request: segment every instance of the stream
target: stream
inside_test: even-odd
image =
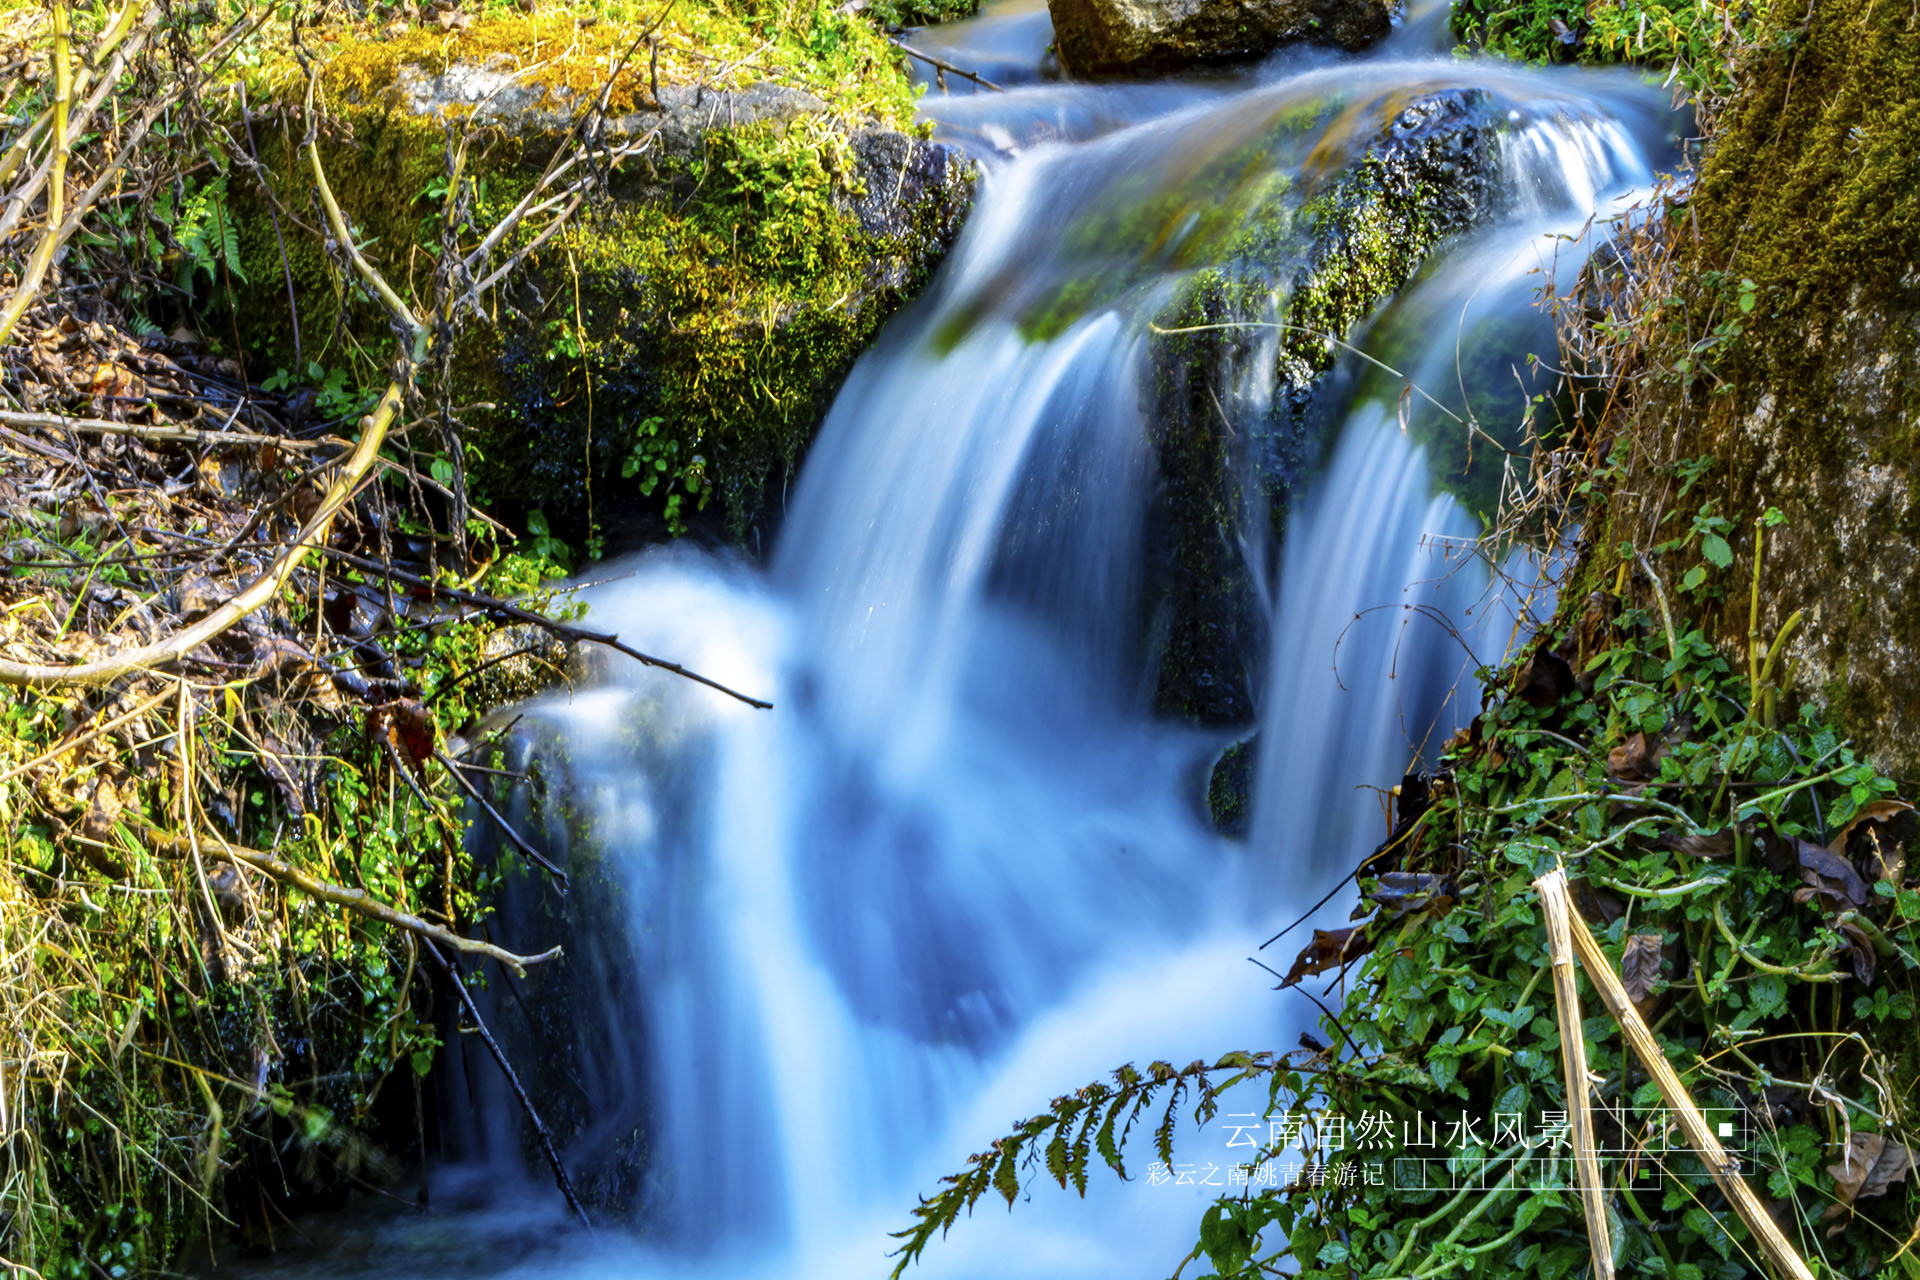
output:
[[[1633,77],[1454,58],[1442,6],[1421,6],[1364,56],[1294,48],[1258,65],[1147,84],[1072,85],[1044,75],[1050,26],[1038,0],[1003,0],[977,19],[914,34],[915,46],[1009,86],[991,94],[952,77],[923,100],[938,135],[980,157],[980,194],[959,243],[922,299],[897,316],[851,374],[806,462],[768,565],[672,547],[610,569],[585,594],[597,625],[776,704],[765,713],[657,672],[621,666],[601,687],[522,708],[520,764],[538,754],[597,835],[566,855],[604,859],[602,913],[622,923],[574,951],[573,1010],[592,1024],[575,1075],[593,1113],[565,1153],[578,1178],[641,1169],[614,1197],[636,1229],[579,1230],[521,1139],[517,1107],[476,1043],[450,1054],[445,1166],[431,1170],[433,1213],[359,1211],[261,1275],[879,1277],[915,1202],[1016,1122],[1121,1064],[1293,1046],[1319,1012],[1247,957],[1284,967],[1303,938],[1257,946],[1329,891],[1385,831],[1380,793],[1478,710],[1476,679],[1551,602],[1551,569],[1479,545],[1480,521],[1440,485],[1423,445],[1490,382],[1478,412],[1517,420],[1525,396],[1509,372],[1553,346],[1534,299],[1544,275],[1578,269],[1582,228],[1645,191],[1674,148],[1667,95]],[[1203,228],[1350,154],[1420,93],[1483,93],[1497,122],[1497,217],[1451,243],[1351,340],[1396,371],[1350,356],[1333,375],[1343,402],[1298,480],[1283,542],[1239,531],[1268,623],[1249,837],[1216,835],[1204,808],[1209,766],[1235,735],[1153,716],[1141,618],[1151,499],[1149,325],[1206,255]],[[914,1268],[926,1277],[1161,1276],[1173,1271],[1222,1185],[1151,1184],[1147,1142],[1135,1140],[1126,1184],[1097,1169],[1084,1201],[1039,1175],[1013,1212],[989,1196]],[[1274,396],[1271,344],[1222,387],[1222,416],[1251,422]],[[1180,1138],[1180,1159],[1225,1170],[1235,1156],[1219,1123]],[[1276,137],[1234,190],[1197,187],[1262,138]],[[1151,203],[1163,233],[1130,238],[1127,214]],[[1336,897],[1319,923],[1344,923],[1348,902]]]

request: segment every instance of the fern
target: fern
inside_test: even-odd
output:
[[[1219,1094],[1252,1078],[1268,1078],[1270,1097],[1301,1094],[1301,1077],[1286,1059],[1266,1051],[1230,1053],[1210,1065],[1200,1060],[1178,1069],[1163,1061],[1152,1062],[1143,1072],[1129,1063],[1112,1072],[1112,1083],[1092,1082],[1071,1095],[1054,1099],[1047,1112],[1025,1120],[983,1152],[970,1156],[967,1169],[942,1179],[945,1189],[920,1200],[912,1226],[893,1235],[903,1240],[892,1275],[896,1280],[937,1235],[944,1236],[963,1212],[969,1212],[989,1190],[998,1192],[1011,1208],[1021,1191],[1021,1175],[1040,1163],[1052,1181],[1085,1197],[1094,1155],[1124,1181],[1128,1177],[1122,1156],[1135,1122],[1158,1105],[1153,1144],[1163,1163],[1171,1163],[1173,1135],[1183,1101],[1192,1094],[1194,1122],[1204,1124],[1217,1114]]]

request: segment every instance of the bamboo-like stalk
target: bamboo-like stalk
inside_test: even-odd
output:
[[[1775,1272],[1792,1280],[1814,1280],[1814,1275],[1757,1195],[1740,1174],[1739,1161],[1725,1150],[1667,1059],[1660,1043],[1637,1011],[1607,956],[1579,916],[1571,911],[1564,872],[1557,871],[1534,882],[1550,920],[1556,910],[1568,924],[1574,949],[1607,1009],[1620,1026],[1630,1047],[1659,1087],[1665,1101],[1715,1181],[1754,1236]]]
[[[1574,958],[1565,872],[1558,869],[1534,882],[1544,908],[1549,955],[1553,975],[1568,1107],[1581,1199],[1587,1225],[1594,1277],[1598,1280],[1614,1280],[1611,1234],[1593,1134],[1588,1069],[1574,968]]]

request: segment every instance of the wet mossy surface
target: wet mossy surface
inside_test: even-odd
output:
[[[1826,703],[1881,767],[1909,778],[1920,776],[1920,516],[1913,500],[1913,450],[1920,441],[1920,79],[1920,21],[1906,10],[1846,0],[1812,8],[1769,5],[1740,74],[1742,92],[1719,126],[1694,189],[1665,208],[1678,282],[1657,308],[1635,319],[1648,347],[1634,397],[1612,416],[1628,466],[1606,511],[1597,554],[1626,539],[1641,545],[1673,544],[1657,566],[1672,582],[1703,566],[1700,609],[1722,644],[1747,645],[1756,518],[1773,508],[1783,521],[1767,531],[1758,589],[1760,636],[1772,637],[1796,610],[1805,622],[1787,646],[1795,693]],[[1703,555],[1698,524],[1723,520],[1732,562],[1721,568]]]
[[[1250,723],[1265,650],[1265,615],[1257,600],[1256,573],[1284,533],[1292,487],[1313,464],[1319,445],[1346,406],[1351,380],[1336,368],[1343,338],[1413,275],[1434,245],[1490,210],[1491,136],[1484,97],[1473,90],[1421,96],[1399,107],[1353,163],[1316,180],[1309,166],[1306,191],[1272,183],[1223,242],[1212,265],[1191,275],[1161,314],[1154,341],[1153,428],[1161,481],[1150,517],[1149,638],[1156,660],[1156,705],[1159,712],[1213,726]]]
[[[1254,769],[1257,762],[1258,738],[1249,738],[1231,744],[1216,758],[1209,775],[1207,795],[1207,811],[1215,829],[1225,836],[1240,839],[1248,835],[1253,801]]]

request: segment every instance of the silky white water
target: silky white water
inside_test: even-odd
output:
[[[586,594],[595,624],[775,704],[762,712],[658,672],[620,665],[605,687],[552,696],[525,710],[520,733],[564,773],[620,883],[627,930],[583,964],[604,977],[605,1042],[585,1091],[623,1101],[568,1159],[640,1129],[647,1150],[632,1232],[570,1230],[543,1170],[524,1165],[513,1105],[471,1045],[449,1129],[465,1167],[434,1174],[473,1210],[378,1228],[314,1265],[323,1273],[879,1277],[919,1194],[1047,1101],[1132,1060],[1192,1061],[1240,1048],[1288,1049],[1318,1015],[1247,959],[1266,935],[1320,898],[1385,832],[1380,794],[1478,708],[1475,668],[1501,656],[1537,577],[1523,557],[1492,573],[1476,520],[1444,493],[1418,440],[1444,410],[1402,423],[1395,404],[1408,377],[1460,414],[1471,406],[1460,355],[1521,366],[1530,347],[1489,335],[1493,319],[1541,340],[1529,313],[1536,268],[1565,268],[1575,250],[1560,238],[1650,181],[1662,103],[1629,81],[1421,58],[1402,41],[1367,59],[1290,56],[1237,76],[1153,87],[1031,86],[928,105],[931,116],[986,157],[977,208],[926,297],[898,317],[851,374],[807,460],[769,566],[668,549],[601,573]],[[1148,326],[1192,265],[1174,243],[1089,239],[1086,217],[1175,192],[1201,212],[1266,189],[1192,191],[1193,176],[1297,106],[1337,94],[1376,128],[1410,95],[1462,87],[1486,92],[1498,125],[1500,217],[1451,249],[1354,341],[1412,353],[1393,377],[1356,365],[1351,407],[1316,447],[1277,553],[1257,531],[1241,536],[1270,616],[1251,835],[1245,842],[1214,835],[1202,807],[1208,767],[1229,736],[1158,720],[1149,712],[1142,564],[1154,483]],[[1155,1186],[1097,1175],[1085,1202],[1044,1182],[1011,1213],[986,1201],[918,1266],[930,1276],[1155,1276],[1174,1268],[1219,1186]],[[1109,282],[1096,304],[1040,330],[1032,317],[1064,283]],[[1273,396],[1270,344],[1223,398],[1237,414]],[[1235,1155],[1216,1128],[1183,1137],[1182,1159],[1226,1168]],[[1476,412],[1520,413],[1521,394]],[[965,63],[964,28],[942,54]]]

